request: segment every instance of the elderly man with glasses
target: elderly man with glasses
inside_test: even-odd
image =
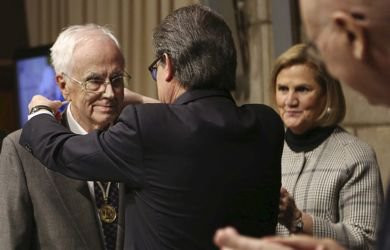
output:
[[[250,235],[268,235],[275,232],[280,184],[280,165],[284,133],[283,125],[278,115],[269,107],[262,105],[251,105],[237,106],[229,91],[235,88],[236,54],[230,29],[221,17],[207,8],[199,5],[193,5],[178,9],[164,19],[154,32],[154,44],[157,58],[149,68],[153,78],[157,80],[158,96],[162,103],[130,105],[124,108],[117,122],[105,131],[97,130],[83,136],[73,134],[57,124],[51,115],[41,114],[29,120],[24,129],[20,143],[27,148],[50,169],[77,179],[90,179],[120,181],[127,183],[135,190],[134,203],[126,208],[125,249],[215,249],[212,239],[216,228],[231,224]],[[58,104],[39,96],[35,96],[30,104],[30,109],[40,104],[55,110]]]
[[[43,167],[40,162],[18,144],[21,131],[19,130],[6,137],[4,141],[0,161],[0,244],[2,249],[99,249],[104,250],[123,249],[124,215],[124,201],[125,190],[123,185],[111,181],[109,177],[87,182],[90,178],[71,179]],[[124,70],[125,62],[117,40],[108,28],[92,24],[69,26],[58,37],[51,49],[51,58],[56,74],[56,81],[65,99],[70,104],[55,123],[63,129],[78,134],[86,134],[92,131],[109,127],[117,118],[123,106],[124,94],[124,87],[129,76]],[[52,110],[44,106],[36,106],[31,110],[30,118],[39,119],[46,115],[37,115],[41,113],[52,114]],[[91,141],[84,145],[77,146],[77,151],[84,152],[85,147],[95,147]]]

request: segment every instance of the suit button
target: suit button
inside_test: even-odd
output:
[[[30,145],[27,144],[24,146],[27,151],[31,153],[32,153],[32,147],[31,149]]]

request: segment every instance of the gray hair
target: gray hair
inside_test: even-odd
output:
[[[156,54],[156,58],[160,57],[165,53],[169,56],[173,63],[174,76],[185,89],[217,89],[232,90],[235,86],[236,62],[236,52],[231,32],[223,18],[205,6],[197,5],[190,5],[176,10],[165,18],[162,22],[156,29],[153,35],[153,40]]]
[[[76,46],[81,42],[87,41],[90,39],[95,39],[89,37],[88,34],[99,34],[106,36],[114,42],[120,50],[120,46],[118,41],[109,28],[105,27],[95,24],[86,24],[84,25],[76,25],[70,26],[66,28],[60,33],[52,47],[50,48],[51,54],[51,62],[57,74],[63,72],[69,72],[72,65],[73,52],[74,52]]]

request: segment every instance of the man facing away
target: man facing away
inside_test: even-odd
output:
[[[156,58],[149,68],[153,77],[157,82],[159,100],[164,103],[152,104],[130,105],[124,108],[117,122],[106,131],[95,131],[83,136],[73,134],[57,124],[51,115],[38,113],[25,125],[20,142],[49,168],[77,179],[104,179],[127,182],[135,191],[135,203],[126,209],[125,249],[215,249],[212,239],[216,228],[231,224],[250,235],[268,235],[274,233],[277,219],[277,212],[280,184],[280,164],[284,133],[283,125],[278,115],[270,108],[263,105],[245,105],[238,108],[229,92],[235,85],[236,55],[231,32],[222,18],[207,8],[199,5],[193,5],[178,9],[164,19],[153,34]],[[48,100],[41,96],[36,96],[29,105],[33,110],[46,109],[56,109],[59,103]]]
[[[371,104],[390,106],[390,1],[386,0],[300,0],[300,5],[303,21],[309,38],[316,48],[326,64],[329,72],[343,83],[347,84],[364,95]],[[315,239],[308,236],[296,236],[288,238],[274,238],[258,239],[241,236],[231,227],[217,231],[215,238],[216,244],[222,248],[241,250],[245,249],[250,250],[268,249],[272,250],[305,249],[343,249],[335,241],[328,239]],[[382,223],[377,240],[377,249],[390,249],[390,185],[389,187],[385,206],[382,216]]]
[[[109,249],[123,249],[123,233],[124,229],[123,204],[124,189],[121,183],[119,191],[117,182],[88,182],[71,179],[43,167],[40,162],[22,147],[18,143],[21,132],[20,129],[5,138],[0,159],[0,244],[2,249]],[[108,28],[91,24],[85,25],[70,26],[59,35],[51,50],[51,57],[56,73],[56,81],[64,97],[70,103],[62,115],[61,126],[72,131],[77,134],[85,134],[93,130],[105,128],[115,121],[123,106],[124,80],[125,76],[124,67],[124,60],[117,40]],[[98,90],[85,91],[85,78],[96,83],[104,82],[104,86]]]

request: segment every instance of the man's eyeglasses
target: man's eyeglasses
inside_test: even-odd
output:
[[[103,77],[99,76],[94,76],[84,81],[81,81],[77,80],[65,73],[62,73],[62,75],[81,85],[82,88],[87,91],[92,92],[103,92],[105,91],[108,84],[111,84],[111,87],[116,90],[124,88],[124,86],[127,86],[128,82],[131,78],[131,77],[128,73],[124,72],[122,74],[116,75],[107,80]],[[104,88],[101,87],[104,85]]]
[[[158,62],[162,59],[163,56],[160,56],[158,57],[152,62],[148,68],[149,71],[153,80],[156,81],[157,73]]]

